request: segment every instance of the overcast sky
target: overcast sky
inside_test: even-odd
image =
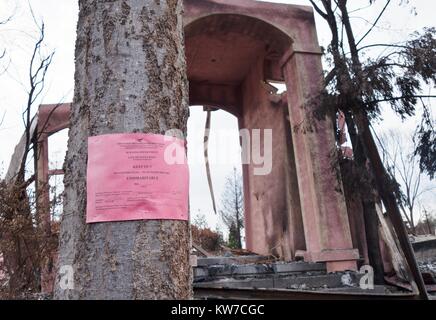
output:
[[[1,63],[9,65],[7,73],[0,76],[0,121],[4,113],[4,121],[0,128],[0,172],[4,175],[14,148],[22,133],[23,129],[21,114],[26,103],[28,83],[27,74],[31,52],[38,33],[29,11],[28,0],[0,0],[0,21],[14,12],[13,19],[5,25],[0,26],[0,51],[4,47],[8,51]],[[74,73],[74,48],[76,27],[78,12],[78,4],[76,0],[31,0],[37,21],[44,20],[46,27],[45,52],[56,51],[53,62],[49,70],[46,87],[39,103],[71,102],[73,97]],[[436,1],[422,0],[411,0],[409,6],[400,6],[400,0],[394,0],[390,8],[372,34],[365,41],[366,43],[395,42],[404,41],[408,35],[425,27],[435,26]],[[191,167],[191,212],[194,216],[199,212],[206,214],[210,225],[215,228],[219,219],[212,214],[212,208],[205,175],[204,164],[197,161]],[[375,5],[368,7],[368,0],[354,0],[349,2],[355,9],[363,8],[351,14],[356,35],[363,35],[369,28],[368,21],[372,21],[386,1],[378,0]],[[227,147],[231,154],[238,154],[237,120],[223,111],[213,113],[212,129],[232,131],[233,138],[229,138]],[[201,147],[202,137],[197,134],[203,130],[205,117],[201,107],[191,107],[191,116],[189,120],[188,144]],[[378,131],[393,129],[411,133],[416,128],[416,118],[403,122],[389,112],[385,112],[383,123],[374,125]],[[237,156],[224,165],[212,165],[212,175],[216,195],[218,199],[223,189],[226,175],[231,171],[233,166],[240,166],[240,161]],[[52,160],[60,167],[66,148],[67,133],[63,132],[50,138],[50,152]],[[330,35],[327,25],[317,17],[317,26],[320,45],[327,47],[330,39]],[[290,0],[288,1],[268,1],[274,2],[309,5],[309,0]],[[434,194],[427,200],[435,210]],[[213,135],[211,145],[215,145]]]

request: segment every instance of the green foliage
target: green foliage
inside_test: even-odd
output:
[[[238,236],[239,238],[238,230],[235,224],[232,224],[229,229],[229,235],[227,245],[229,248],[236,249],[241,249],[240,244],[239,246]]]
[[[242,177],[240,173],[234,168],[233,172],[227,177],[224,191],[221,198],[221,208],[219,211],[222,219],[229,232],[229,246],[232,248],[242,249],[242,238],[241,234],[244,227],[244,207],[243,194]]]
[[[367,107],[367,111],[372,115],[380,115],[380,110],[381,102],[388,102],[393,110],[403,119],[415,114],[417,105],[422,91],[422,84],[430,85],[436,83],[436,37],[436,28],[427,28],[421,33],[414,33],[411,40],[406,42],[405,45],[399,45],[385,46],[392,49],[389,53],[375,60],[369,59],[362,65],[362,74],[353,74],[352,78],[356,80],[356,85],[360,85],[363,100]]]

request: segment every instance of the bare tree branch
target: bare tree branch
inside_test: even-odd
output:
[[[37,24],[40,34],[38,39],[35,43],[29,66],[29,87],[27,104],[22,115],[25,131],[26,138],[24,155],[20,165],[19,176],[20,179],[24,179],[24,175],[27,156],[30,150],[31,141],[33,137],[30,136],[30,132],[32,109],[33,106],[41,94],[44,88],[45,78],[49,67],[52,61],[54,55],[54,51],[44,57],[41,51],[45,36],[45,26],[43,21],[40,26]],[[33,16],[33,11],[31,11]]]
[[[324,18],[325,19],[327,19],[327,14],[324,12],[322,10],[313,0],[310,0],[311,3],[314,8],[318,14]]]
[[[235,241],[235,243],[231,244],[237,248],[242,248],[241,232],[244,227],[244,200],[242,181],[242,175],[234,168],[232,173],[226,179],[226,183],[221,200],[221,210],[219,210],[222,219],[224,223],[229,230],[229,239]]]
[[[362,37],[356,44],[357,47],[371,32],[377,24],[378,22],[381,18],[389,5],[391,1],[392,0],[388,0],[386,4],[378,16],[375,21],[372,25],[371,27]]]
[[[379,44],[374,44],[363,46],[357,49],[359,50],[359,51],[370,48],[377,47],[385,47],[400,48],[407,49],[408,47],[408,46],[397,44],[381,44],[377,43]]]
[[[4,20],[0,21],[0,25],[3,25],[7,23],[12,20],[12,19],[14,15],[15,14],[11,14],[9,17]],[[0,60],[4,58],[6,55],[6,49],[3,49],[3,50],[0,55]],[[7,68],[8,67],[2,68],[5,69],[1,71],[0,74],[1,75],[6,72]]]
[[[4,20],[0,21],[0,25],[3,25],[9,22],[14,18],[12,17],[16,14],[14,13],[12,14],[7,18]]]
[[[436,95],[410,95],[408,96],[404,96],[392,97],[381,99],[373,100],[366,103],[367,104],[373,104],[383,102],[387,102],[397,100],[402,100],[408,98],[436,98]]]
[[[399,206],[403,214],[413,233],[415,233],[416,221],[416,210],[417,204],[421,202],[423,194],[436,188],[431,185],[428,186],[423,184],[423,174],[417,169],[418,165],[418,159],[413,153],[408,151],[413,149],[412,144],[408,148],[406,138],[397,131],[391,130],[377,138],[379,147],[382,151],[384,163],[394,180],[398,179],[401,196],[398,196]],[[410,138],[411,144],[414,139]]]

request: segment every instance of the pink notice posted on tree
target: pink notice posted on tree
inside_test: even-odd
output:
[[[87,199],[87,223],[136,220],[188,220],[189,169],[187,163],[184,140],[162,135],[136,133],[132,134],[113,134],[88,137]]]

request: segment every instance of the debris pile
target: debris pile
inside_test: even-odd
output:
[[[200,258],[197,261],[197,267],[194,268],[194,288],[248,289],[279,289],[325,291],[325,292],[341,290],[345,292],[358,292],[363,290],[360,286],[360,281],[364,274],[352,271],[333,273],[327,273],[325,263],[310,263],[301,261],[285,262],[274,259],[275,258],[253,255],[244,256],[227,256]],[[384,293],[395,292],[384,286],[374,286],[371,292]]]

